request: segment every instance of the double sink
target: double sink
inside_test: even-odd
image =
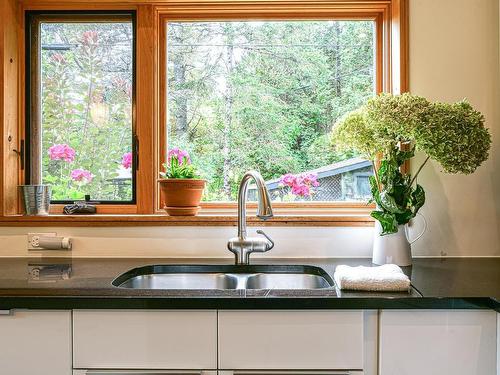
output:
[[[225,290],[250,289],[318,289],[330,288],[334,286],[333,279],[320,267],[296,265],[165,265],[152,265],[133,269],[119,276],[113,281],[113,285],[121,288],[144,289],[179,289],[200,290],[221,289]]]

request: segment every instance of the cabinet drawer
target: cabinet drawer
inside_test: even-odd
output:
[[[28,375],[35,374],[70,375],[72,366],[71,361],[71,311],[46,311],[40,310],[32,311],[14,310],[11,315],[0,315],[0,375]]]
[[[216,330],[217,318],[216,311],[200,311],[116,310],[75,310],[73,314],[74,362],[74,367],[89,369],[95,368],[104,369],[108,368],[149,369],[216,369],[216,358],[217,334]]]
[[[350,369],[354,370],[363,368],[363,311],[278,311],[219,311],[219,369]]]

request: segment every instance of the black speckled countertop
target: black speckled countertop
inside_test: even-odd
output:
[[[439,259],[423,258],[415,259],[413,267],[405,267],[404,271],[411,277],[412,288],[410,293],[384,293],[339,291],[334,288],[310,290],[145,290],[118,288],[111,284],[113,279],[130,269],[146,265],[163,264],[232,264],[232,259],[203,259],[71,258],[0,258],[0,310],[19,308],[46,309],[125,309],[129,308],[160,309],[378,309],[493,309],[500,312],[500,258],[457,258]],[[336,266],[342,264],[371,266],[371,259],[332,258],[328,259],[254,259],[251,264],[308,265],[322,267],[332,278]]]

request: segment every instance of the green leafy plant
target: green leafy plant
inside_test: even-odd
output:
[[[180,150],[179,148],[173,148],[168,152],[167,159],[167,163],[163,164],[166,172],[160,172],[160,176],[163,178],[178,179],[196,179],[200,178],[196,171],[195,167],[191,164],[191,160],[189,155],[187,151]]]
[[[447,173],[472,174],[480,164],[488,158],[488,154],[491,144],[491,137],[484,125],[484,116],[465,101],[452,104],[430,102],[424,98],[406,93],[401,95],[382,94],[369,100],[366,104],[357,110],[348,114],[335,124],[332,134],[332,141],[338,150],[355,150],[373,162],[374,175],[370,179],[372,199],[378,207],[370,215],[381,223],[382,235],[396,233],[399,225],[406,224],[414,217],[425,202],[425,191],[415,180],[429,159],[437,161]],[[401,168],[405,161],[412,158],[418,150],[428,155],[412,177],[409,173],[403,174]]]

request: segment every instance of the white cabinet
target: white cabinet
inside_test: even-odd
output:
[[[496,312],[489,310],[474,311],[470,310],[413,310],[409,311],[383,310],[380,316],[380,375],[442,375],[446,374],[461,375],[490,375],[496,373],[496,349],[497,321]]]
[[[217,369],[217,311],[147,310],[74,310],[73,315],[74,367],[80,369],[193,369],[206,370]]]
[[[333,370],[340,369],[363,370],[363,311],[331,311],[326,310],[308,311],[253,310],[251,311],[219,311],[219,369],[230,370],[234,369],[247,370],[263,369],[270,370],[299,369],[308,370],[325,369]]]
[[[210,371],[201,371],[179,370],[132,370],[128,369],[112,370],[103,370],[83,369],[78,370],[74,370],[72,375],[218,375],[218,372],[214,370]]]
[[[0,374],[11,375],[31,375],[35,374],[70,375],[72,371],[71,356],[71,311],[27,311],[15,310],[9,315],[0,315]]]

